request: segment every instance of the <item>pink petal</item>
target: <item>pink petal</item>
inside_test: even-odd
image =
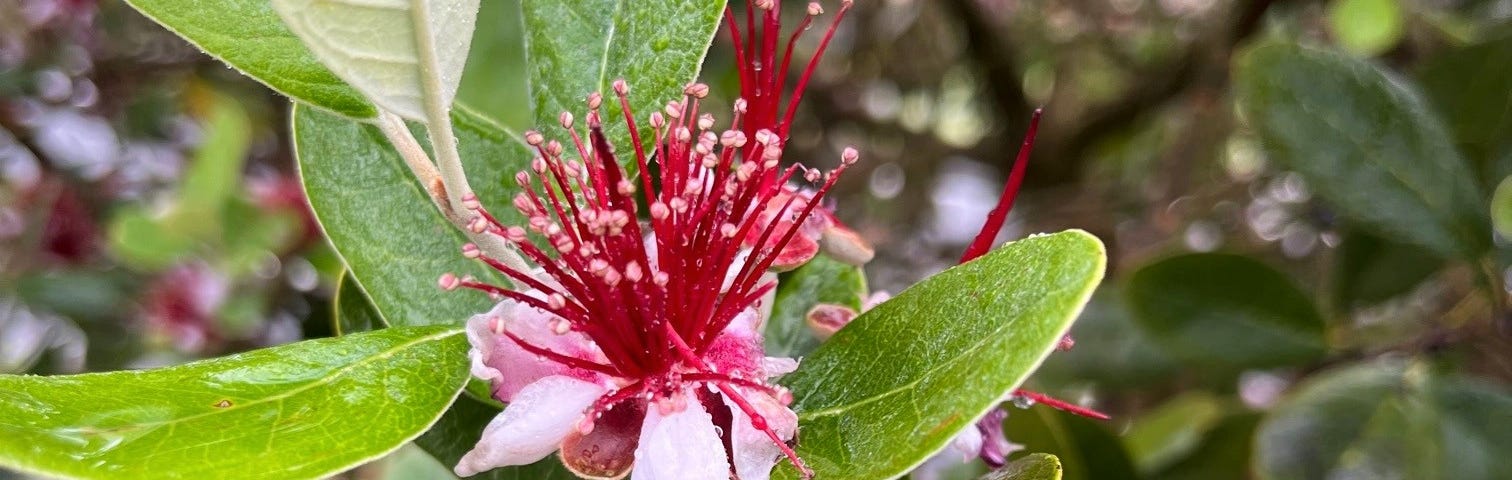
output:
[[[649,406],[642,428],[639,446],[635,452],[635,466],[631,476],[632,480],[692,480],[723,479],[728,477],[730,469],[723,444],[712,422],[712,417],[691,392],[681,392],[685,397],[686,406],[682,411],[663,416],[655,405]]]
[[[771,470],[782,455],[781,451],[766,433],[753,427],[749,416],[732,401],[721,394],[722,398],[733,414],[732,425],[732,455],[738,477],[742,480],[765,480],[769,478]],[[777,400],[762,392],[741,388],[740,392],[744,397],[766,421],[769,427],[776,431],[784,441],[791,440],[797,429],[797,416],[793,411],[781,405]]]
[[[756,378],[764,378],[761,374],[761,363],[764,358],[764,350],[761,337],[757,331],[759,318],[753,309],[747,308],[734,319],[709,346],[705,356],[719,371],[729,374],[738,373]]]
[[[564,438],[576,428],[576,424],[587,408],[605,392],[604,388],[596,384],[565,376],[550,376],[530,384],[518,392],[512,403],[486,427],[477,445],[461,459],[454,470],[457,475],[465,477],[502,466],[530,464],[540,460],[557,450]]]
[[[466,330],[471,345],[472,375],[492,383],[494,398],[509,403],[517,393],[528,385],[548,376],[563,375],[597,383],[603,380],[593,373],[570,368],[525,350],[511,339],[495,331],[495,319],[501,319],[506,331],[535,346],[545,348],[558,353],[599,363],[605,362],[602,352],[584,336],[573,331],[560,336],[551,331],[549,322],[554,316],[511,300],[504,300],[487,313],[473,316],[468,322]]]
[[[786,357],[766,357],[761,361],[761,366],[765,378],[773,378],[788,374],[796,370],[799,365],[798,361],[792,358]]]
[[[978,457],[984,443],[984,435],[977,429],[975,423],[959,432],[951,441],[947,449],[961,455],[961,462],[967,462]],[[937,455],[945,455],[947,452],[941,452]]]

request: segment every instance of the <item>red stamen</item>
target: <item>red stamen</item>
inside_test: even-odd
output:
[[[1041,393],[1021,389],[1015,391],[1014,395],[1028,398],[1036,403],[1045,405],[1060,410],[1081,416],[1091,418],[1102,420],[1107,420],[1111,418],[1110,416],[1101,412],[1057,399]]]
[[[964,263],[981,256],[991,249],[993,242],[1004,223],[1020,189],[1043,109],[1036,109],[1033,114],[1022,146],[1018,153],[1009,179],[1005,186],[998,203],[989,215],[987,221],[972,243],[964,252],[959,263]]]

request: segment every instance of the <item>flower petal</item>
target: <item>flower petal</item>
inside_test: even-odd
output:
[[[615,405],[605,411],[594,421],[592,430],[586,434],[576,431],[571,432],[561,444],[561,457],[565,466],[579,477],[597,479],[620,479],[632,468],[646,409],[642,399],[634,398]]]
[[[781,451],[766,433],[752,426],[750,417],[733,401],[721,394],[722,398],[733,414],[732,426],[733,434],[731,445],[736,472],[741,480],[767,480],[770,476],[770,472],[781,456]],[[797,415],[766,393],[744,388],[736,388],[766,421],[767,425],[772,429],[785,441],[791,441],[797,429]]]
[[[649,406],[643,426],[639,446],[635,452],[635,466],[631,476],[632,480],[694,480],[723,479],[728,477],[730,469],[723,443],[712,422],[712,417],[691,392],[683,392],[685,407],[679,412],[663,415],[655,405]]]
[[[545,377],[556,375],[568,376],[596,383],[603,383],[598,376],[590,372],[570,368],[525,350],[511,339],[495,330],[498,326],[495,319],[510,333],[530,344],[565,355],[600,363],[604,362],[602,352],[586,337],[574,331],[560,336],[551,331],[549,325],[552,315],[511,300],[499,302],[490,312],[474,316],[468,320],[466,331],[471,345],[472,375],[491,382],[494,398],[509,403],[522,388]]]
[[[596,384],[565,376],[550,376],[530,384],[520,391],[502,413],[489,423],[477,445],[461,459],[454,470],[457,475],[464,477],[502,466],[530,464],[550,455],[576,426],[584,411],[606,392],[604,388]]]
[[[761,337],[757,330],[760,320],[755,310],[748,308],[738,314],[724,330],[710,344],[704,356],[721,372],[732,374],[737,373],[755,378],[766,378],[761,371],[761,364],[764,358],[764,350]]]

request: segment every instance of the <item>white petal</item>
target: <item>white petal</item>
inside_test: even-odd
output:
[[[685,392],[687,404],[685,410],[662,417],[655,404],[649,406],[643,425],[641,436],[635,455],[635,466],[632,472],[631,480],[716,480],[728,478],[730,468],[722,442],[714,426],[710,415],[691,392]]]
[[[502,466],[529,464],[541,460],[556,450],[562,441],[574,428],[586,409],[605,392],[604,388],[596,384],[564,376],[550,376],[530,384],[520,391],[502,413],[487,425],[477,445],[463,457],[455,468],[455,474],[465,477]]]
[[[949,444],[949,450],[953,451],[961,455],[961,462],[968,462],[976,458],[980,455],[984,441],[984,436],[977,427],[975,423],[969,425],[955,436]],[[939,455],[944,455],[947,453],[941,451]]]
[[[763,372],[767,378],[773,378],[788,374],[796,370],[799,365],[798,360],[788,357],[764,357],[761,365]]]
[[[782,455],[781,450],[764,431],[754,428],[748,415],[733,401],[722,394],[720,396],[733,413],[732,427],[733,431],[732,452],[737,474],[741,480],[768,480],[772,469]],[[783,406],[768,394],[741,387],[739,391],[744,397],[766,421],[768,425],[785,441],[791,440],[797,428],[797,418],[795,413]]]

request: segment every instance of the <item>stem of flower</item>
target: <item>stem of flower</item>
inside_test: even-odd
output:
[[[440,213],[479,247],[480,251],[517,270],[528,272],[529,267],[520,256],[502,237],[485,232],[474,232],[468,226],[470,220],[461,213],[469,211],[461,205],[462,197],[448,194],[454,191],[442,171],[438,169],[410,131],[402,118],[392,113],[379,110],[378,127],[402,158]],[[448,133],[446,137],[452,140],[451,156],[457,156],[449,118],[444,127]],[[430,126],[433,145],[436,144],[435,126]],[[521,287],[517,280],[511,279],[516,287]],[[469,190],[464,178],[462,188]],[[460,171],[461,167],[459,159],[456,168]]]

